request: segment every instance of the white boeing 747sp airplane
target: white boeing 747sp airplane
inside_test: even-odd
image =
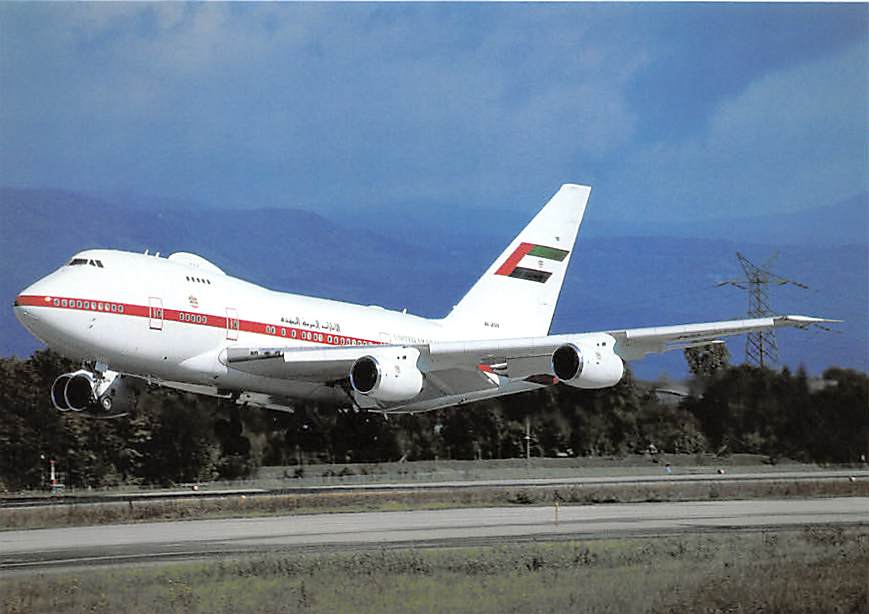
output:
[[[124,410],[144,383],[231,399],[236,402],[280,410],[292,409],[294,400],[305,399],[383,412],[426,411],[563,383],[580,388],[605,388],[621,380],[625,361],[638,359],[649,353],[719,343],[721,337],[784,326],[804,327],[829,320],[798,315],[661,327],[550,335],[549,329],[590,191],[587,186],[569,184],[562,186],[444,319],[433,320],[371,306],[361,306],[273,291],[229,276],[207,260],[189,253],[175,253],[166,258],[112,250],[89,250],[76,254],[67,264],[24,290],[14,302],[16,317],[31,333],[68,358],[84,361],[82,370],[60,376],[52,385],[51,398],[57,410],[107,414]]]

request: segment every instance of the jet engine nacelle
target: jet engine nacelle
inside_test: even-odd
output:
[[[552,366],[553,372],[559,380],[568,385],[584,389],[597,389],[613,386],[621,380],[624,372],[624,364],[622,360],[614,351],[615,340],[610,335],[603,335],[586,343],[567,343],[556,349],[552,356]]]
[[[417,366],[420,351],[411,347],[399,347],[373,351],[369,354],[356,360],[350,370],[350,382],[353,389],[359,393],[380,401],[403,401],[411,399],[419,395],[423,385],[423,376]]]
[[[78,371],[61,375],[54,382],[51,389],[51,397],[54,407],[60,411],[97,411],[106,413],[126,410],[132,404],[138,388],[134,379],[116,372],[108,371],[98,374],[83,369]]]

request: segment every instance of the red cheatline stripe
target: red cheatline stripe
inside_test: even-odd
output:
[[[55,296],[19,295],[16,300],[17,305],[79,311],[86,311],[113,315],[151,318],[153,310],[150,306],[89,299]],[[238,320],[239,331],[271,336],[294,341],[304,341],[328,345],[342,345],[380,345],[380,342],[327,332],[314,331],[302,328],[244,320]],[[207,326],[222,329],[227,329],[227,317],[188,311],[162,308],[163,321],[198,326]],[[160,319],[158,313],[155,319]]]
[[[509,276],[524,256],[528,254],[535,246],[534,244],[522,242],[514,251],[495,273],[497,275]]]

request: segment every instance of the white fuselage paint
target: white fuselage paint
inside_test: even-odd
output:
[[[87,264],[62,267],[24,290],[17,299],[15,313],[24,326],[53,349],[71,358],[104,363],[114,370],[157,379],[211,386],[228,390],[256,390],[263,393],[318,400],[347,400],[342,390],[315,382],[293,381],[251,375],[227,367],[222,360],[226,347],[314,347],[328,345],[374,345],[382,343],[411,344],[462,338],[464,331],[447,328],[442,322],[372,306],[364,306],[273,291],[219,272],[170,259],[113,250],[88,250],[74,257],[89,260],[99,260],[103,268]]]

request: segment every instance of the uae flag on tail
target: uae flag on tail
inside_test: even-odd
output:
[[[495,274],[542,283],[546,282],[559,265],[567,256],[569,252],[561,249],[546,246],[522,242],[497,270]]]

